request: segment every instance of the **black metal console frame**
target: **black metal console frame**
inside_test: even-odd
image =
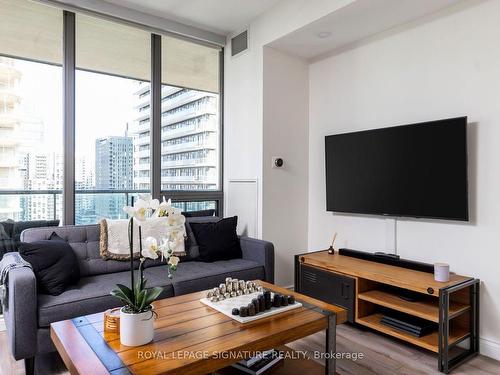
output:
[[[448,374],[453,369],[475,356],[479,354],[479,340],[480,286],[480,279],[470,279],[456,285],[440,289],[439,294],[439,321],[438,344],[438,371]],[[451,345],[449,343],[450,320],[455,317],[450,318],[449,314],[450,294],[465,288],[469,288],[470,304],[469,315],[470,319],[469,326],[469,333],[461,339]],[[325,250],[298,254],[294,256],[294,290],[302,294],[301,288],[300,257],[306,255],[314,253],[323,252]],[[450,357],[450,350],[469,338],[469,349],[451,358]]]
[[[438,344],[439,348],[438,355],[438,371],[448,374],[450,371],[479,353],[479,313],[480,279],[471,279],[456,285],[441,289],[439,295],[439,325]],[[450,318],[449,314],[450,294],[465,288],[469,288],[470,303],[469,316],[469,333],[452,345],[449,344],[450,320],[454,318]],[[450,357],[450,349],[469,338],[469,349],[451,358]]]

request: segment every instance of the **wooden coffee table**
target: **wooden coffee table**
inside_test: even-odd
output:
[[[264,288],[283,294],[293,294],[303,307],[244,324],[239,323],[227,316],[201,303],[199,299],[205,297],[206,291],[155,301],[154,306],[159,318],[155,320],[155,334],[153,342],[140,347],[129,347],[120,345],[119,334],[103,332],[103,313],[94,314],[51,324],[51,337],[58,351],[71,374],[110,374],[114,375],[137,374],[207,374],[226,367],[240,360],[248,353],[279,347],[285,344],[326,329],[326,353],[335,353],[335,337],[336,325],[346,321],[346,311],[339,307],[325,303],[271,284],[259,281]],[[325,373],[331,375],[335,373],[335,357],[330,355],[325,357]]]

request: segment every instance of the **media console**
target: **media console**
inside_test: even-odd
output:
[[[346,308],[348,312],[348,321],[367,327],[410,343],[438,354],[438,370],[446,373],[477,354],[479,349],[479,290],[480,280],[470,277],[451,274],[449,282],[437,282],[431,273],[371,261],[338,254],[329,254],[327,250],[295,255],[295,291]],[[389,326],[381,322],[383,317],[392,312],[426,320],[436,325],[435,329],[420,337]]]

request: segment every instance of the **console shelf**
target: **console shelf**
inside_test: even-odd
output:
[[[408,342],[428,350],[438,353],[439,351],[439,340],[438,331],[432,333],[425,336],[419,337],[414,336],[387,326],[380,322],[383,316],[381,313],[376,313],[362,318],[358,318],[356,322],[361,325],[374,329],[378,331]],[[459,327],[451,329],[449,336],[449,345],[451,346],[467,337],[469,334],[468,330],[464,328]]]
[[[395,310],[437,323],[439,323],[439,302],[437,298],[428,298],[418,301],[407,301],[396,295],[382,290],[371,290],[358,294],[358,299],[366,301]],[[470,305],[450,300],[449,313],[450,320],[451,319],[470,309]]]
[[[449,282],[439,282],[434,280],[433,274],[338,254],[330,254],[326,250],[295,255],[295,291],[327,302],[343,306],[348,312],[348,321],[383,333],[438,354],[438,370],[447,373],[479,352],[479,290],[480,280],[470,277],[451,274]],[[435,323],[435,331],[421,337],[414,336],[404,331],[382,324],[381,320],[385,314],[389,316],[396,312],[416,317]],[[456,344],[464,342],[469,338],[466,350]]]

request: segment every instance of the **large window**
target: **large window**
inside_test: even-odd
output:
[[[150,164],[140,163],[141,158],[149,158],[149,148],[140,150],[141,146],[149,145],[150,122],[137,121],[136,110],[142,113],[149,113],[149,96],[137,99],[150,76],[150,34],[141,30],[86,16],[77,15],[76,20],[76,115],[76,120],[75,211],[75,223],[80,224],[94,223],[103,218],[117,219],[126,217],[121,207],[130,203],[130,198],[136,188],[149,192],[149,184],[142,186],[139,181],[145,180],[149,183]]]
[[[0,63],[0,190],[0,221],[8,219],[26,221],[44,219],[62,219],[61,192],[63,180],[62,147],[62,96],[61,92],[62,78],[62,14],[55,9],[25,1],[0,0],[0,7]]]
[[[164,36],[162,40],[162,62],[161,153],[161,190],[166,191],[195,191],[218,190],[220,181],[220,143],[219,86],[219,58],[217,50],[170,37]]]
[[[123,218],[122,206],[131,202],[131,198],[142,192],[156,191],[172,199],[179,208],[188,211],[212,208],[220,209],[222,200],[221,170],[220,57],[220,49],[169,36],[155,37],[144,29],[81,14],[63,19],[63,11],[27,0],[0,0],[0,219],[28,220],[66,218],[66,223],[86,224],[97,222],[101,217]],[[63,91],[63,76],[71,81],[72,64],[63,64],[64,49],[75,50],[74,91]],[[74,138],[63,137],[73,125],[72,120],[63,121],[63,112],[75,101]],[[161,85],[160,96],[156,96],[151,84],[152,69],[160,73],[152,86]],[[74,185],[75,194],[66,194],[63,202],[64,187]],[[151,59],[161,47],[161,65]],[[63,153],[75,141],[74,157]],[[152,128],[153,118],[160,118],[159,127]],[[160,48],[151,42],[160,37]],[[152,104],[155,99],[162,103],[159,107]],[[71,39],[71,30],[74,26],[75,38]],[[153,139],[153,134],[160,134],[160,139]],[[63,32],[68,32],[64,44]]]

